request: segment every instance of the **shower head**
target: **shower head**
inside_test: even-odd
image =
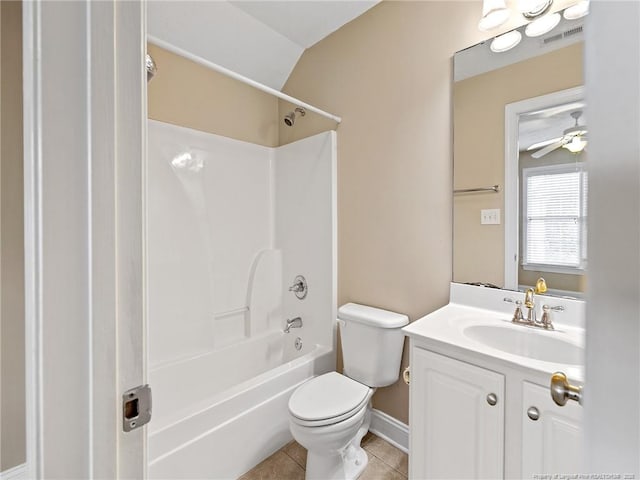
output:
[[[295,121],[295,113],[293,112],[289,112],[289,113],[285,115],[284,120],[285,125],[290,127],[294,125]]]
[[[147,82],[150,82],[155,75],[157,71],[157,67],[154,60],[153,59],[149,54],[146,54],[145,64],[147,73]]]
[[[295,121],[296,113],[299,113],[301,117],[305,116],[306,115],[306,111],[305,109],[301,107],[296,107],[295,110],[285,115],[284,120],[285,125],[290,127],[294,125]]]

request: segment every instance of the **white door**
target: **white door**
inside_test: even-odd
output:
[[[582,406],[575,402],[569,402],[562,407],[555,404],[551,398],[549,388],[523,381],[522,428],[522,473],[521,478],[534,478],[534,475],[576,473],[582,471],[583,435],[583,428],[582,424],[583,410]]]
[[[410,477],[430,479],[453,478],[503,478],[504,408],[504,376],[500,374],[413,346],[411,359],[412,379],[410,394],[411,436]]]
[[[126,433],[122,429],[122,392],[145,382],[142,171],[145,154],[146,105],[144,60],[145,40],[145,5],[140,2],[57,2],[38,0],[23,2],[23,38],[25,169],[25,223],[27,375],[27,458],[28,478],[145,478],[145,428]]]
[[[586,87],[589,106],[589,189],[588,238],[589,258],[588,275],[585,397],[584,401],[585,443],[585,472],[618,475],[622,478],[639,478],[640,471],[640,216],[636,214],[640,200],[640,39],[640,1],[591,1],[591,11],[585,23],[585,45]]]

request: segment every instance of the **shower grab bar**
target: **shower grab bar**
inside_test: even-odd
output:
[[[464,189],[457,189],[453,191],[454,194],[475,193],[488,192],[492,192],[496,193],[500,192],[500,186],[497,184],[490,187],[483,187]]]
[[[181,56],[236,80],[240,81],[264,92],[272,95],[325,117],[330,119],[340,124],[342,120],[341,117],[332,114],[300,100],[296,98],[283,93],[271,87],[265,85],[219,65],[193,54],[174,45],[151,35],[147,35],[147,40],[151,43],[171,52]]]

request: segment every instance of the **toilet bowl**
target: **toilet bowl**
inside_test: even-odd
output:
[[[298,443],[307,449],[306,479],[340,480],[357,478],[367,465],[367,456],[360,444],[370,425],[370,400],[375,390],[335,372],[330,372],[306,382],[294,392],[289,403],[291,433]]]
[[[377,387],[391,385],[398,380],[404,337],[400,329],[408,323],[408,316],[371,307],[350,303],[338,309],[338,322],[340,326],[344,361],[344,375],[332,371],[307,381],[296,389],[289,400],[290,428],[293,437],[308,451],[306,473],[307,480],[353,480],[358,478],[367,465],[367,456],[360,444],[370,425],[371,398]]]

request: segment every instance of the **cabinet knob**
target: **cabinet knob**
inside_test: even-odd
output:
[[[539,410],[534,406],[532,406],[527,409],[527,415],[531,420],[536,421],[539,419],[540,415]]]
[[[494,393],[489,393],[486,398],[488,404],[492,406],[495,406],[497,403],[498,399],[496,394]]]

